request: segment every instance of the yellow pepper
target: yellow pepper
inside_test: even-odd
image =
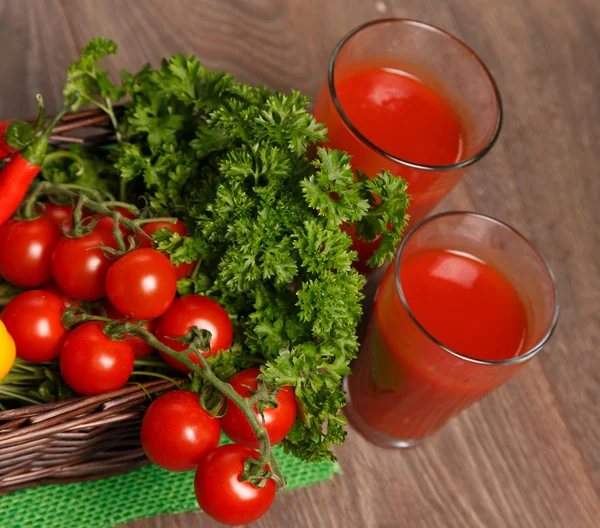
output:
[[[10,371],[15,361],[16,355],[16,349],[14,341],[8,332],[3,322],[0,319],[0,380],[5,377],[8,372]]]

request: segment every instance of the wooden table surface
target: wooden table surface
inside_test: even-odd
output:
[[[0,84],[0,117],[34,115],[36,92],[44,94],[51,111],[58,107],[67,65],[90,37],[103,34],[117,41],[121,51],[110,67],[136,69],[148,60],[156,65],[161,57],[177,52],[196,53],[209,67],[234,73],[239,79],[286,90],[294,87],[314,96],[326,71],[327,60],[337,41],[351,28],[370,19],[393,16],[420,19],[449,30],[472,46],[492,70],[503,96],[506,118],[499,142],[444,202],[444,209],[471,209],[491,214],[517,227],[547,257],[557,277],[561,300],[561,315],[557,331],[547,348],[510,383],[459,417],[423,446],[407,452],[374,448],[352,431],[338,454],[345,474],[330,481],[280,497],[269,514],[253,526],[260,527],[579,527],[600,526],[600,204],[600,2],[594,0],[354,0],[0,0],[0,44],[3,75]],[[216,526],[202,514],[191,513],[139,521],[128,525],[133,528]]]

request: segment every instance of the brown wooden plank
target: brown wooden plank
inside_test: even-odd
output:
[[[74,56],[76,49],[60,0],[49,0],[42,2],[34,0],[3,0],[0,4],[0,47],[3,51],[2,55],[2,80],[0,84],[0,115],[4,118],[12,117],[31,118],[37,111],[36,93],[40,93],[44,96],[48,112],[54,112],[62,102],[62,87],[64,83],[67,66]]]
[[[6,51],[4,69],[11,77],[0,86],[0,115],[34,112],[34,95],[41,86],[56,108],[67,63],[86,40],[100,33],[115,39],[121,46],[120,55],[109,63],[113,70],[137,68],[178,51],[198,54],[208,67],[232,72],[243,80],[285,89],[296,87],[314,96],[320,85],[332,47],[347,30],[372,18],[390,16],[417,18],[438,25],[460,36],[480,54],[495,75],[503,95],[507,119],[499,143],[443,204],[443,208],[475,209],[499,217],[521,230],[548,258],[558,278],[562,305],[561,323],[551,343],[538,358],[506,386],[451,423],[443,432],[421,447],[408,452],[381,450],[368,444],[354,432],[338,451],[345,474],[332,481],[279,497],[273,509],[256,527],[312,526],[393,528],[399,526],[596,527],[600,518],[600,411],[600,364],[597,353],[600,337],[599,219],[600,109],[600,6],[596,0],[546,0],[542,2],[479,0],[328,0],[230,0],[121,1],[65,0],[61,3],[8,0],[0,3],[0,42]],[[203,515],[189,513],[134,522],[136,528],[216,525]]]

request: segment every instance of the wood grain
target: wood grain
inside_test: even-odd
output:
[[[372,18],[397,16],[419,19],[451,31],[473,47],[493,71],[503,96],[506,118],[499,143],[444,202],[443,209],[474,209],[501,218],[523,232],[548,259],[558,279],[561,299],[561,321],[551,342],[539,357],[510,383],[449,424],[441,433],[418,449],[404,452],[374,448],[351,430],[346,444],[338,452],[345,474],[330,481],[280,497],[270,513],[255,527],[555,527],[586,528],[600,525],[600,249],[600,182],[597,174],[600,163],[600,3],[595,0],[552,0],[525,2],[518,0],[287,0],[128,0],[1,0],[0,5],[0,45],[4,51],[4,78],[0,86],[0,116],[33,114],[36,92],[44,93],[52,109],[58,105],[65,67],[88,38],[101,34],[115,39],[121,46],[118,58],[109,62],[112,70],[136,68],[175,52],[196,53],[211,68],[230,71],[244,81],[286,89],[294,87],[314,96],[324,76],[329,55],[336,42],[351,28]],[[130,528],[166,528],[217,525],[201,514],[191,513],[137,521]]]

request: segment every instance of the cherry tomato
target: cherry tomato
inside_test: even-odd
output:
[[[82,395],[95,395],[117,390],[124,386],[127,382],[133,370],[134,364],[134,355],[130,345],[125,341],[111,340],[102,332],[103,324],[99,322],[85,323],[71,331],[66,338],[61,349],[59,359],[61,373],[66,383],[76,392]]]
[[[146,454],[152,462],[165,469],[172,471],[189,471],[197,468],[203,457],[216,448],[220,440],[220,427],[219,420],[211,416],[200,407],[198,394],[185,390],[176,390],[162,395],[151,404],[144,417],[141,428],[141,443]]]
[[[168,310],[157,322],[155,335],[159,341],[178,352],[184,351],[187,347],[184,343],[170,339],[184,336],[195,326],[202,330],[207,330],[211,332],[210,352],[205,352],[205,356],[231,347],[233,336],[233,328],[227,312],[218,303],[207,297],[199,295],[188,295],[176,299]],[[190,371],[184,364],[159,351],[164,360],[171,366],[185,373]],[[189,358],[197,364],[201,364],[195,354],[190,352]]]
[[[48,280],[51,275],[51,262],[52,254],[61,237],[60,230],[47,218],[43,216],[31,221],[12,220],[0,228],[0,274],[8,281],[23,288],[33,288],[39,286]]]
[[[151,222],[144,224],[142,229],[146,234],[150,235],[159,230],[165,228],[169,229],[172,233],[176,233],[182,236],[187,236],[188,233],[185,224],[181,220],[177,219],[175,223],[161,221]],[[152,241],[145,237],[141,237],[140,244],[140,248],[152,248]]]
[[[150,222],[143,227],[143,231],[150,235],[159,230],[165,228],[169,229],[173,233],[177,233],[182,236],[187,236],[188,233],[184,223],[177,219],[175,223],[160,221],[154,222]],[[178,280],[187,277],[191,275],[195,266],[195,262],[189,263],[184,262],[175,267]],[[140,248],[148,248],[152,247],[152,243],[147,237],[140,237]]]
[[[349,249],[358,252],[358,259],[353,263],[353,267],[362,274],[368,274],[373,270],[366,262],[378,248],[381,242],[381,233],[372,241],[367,241],[355,235],[356,229],[354,225],[350,224],[342,225],[342,230],[346,232],[352,238],[352,243]]]
[[[234,526],[247,524],[255,521],[264,515],[270,508],[275,498],[276,492],[276,484],[273,479],[269,479],[261,489],[248,482],[242,481],[241,476],[244,470],[244,461],[250,457],[258,459],[259,455],[255,450],[245,446],[232,444],[219,447],[207,455],[199,466],[195,474],[194,485],[197,501],[199,505],[205,513],[220,523]]]
[[[69,205],[59,205],[49,201],[45,203],[45,210],[43,215],[50,220],[60,229],[64,229],[68,232],[72,229],[73,219],[72,217],[73,213],[73,207]]]
[[[129,317],[143,320],[156,318],[165,313],[171,305],[175,297],[177,288],[177,280],[174,268],[166,256],[154,249],[138,249],[126,254],[112,265],[106,277],[106,288],[109,299],[118,311]]]
[[[13,298],[3,310],[1,317],[8,331],[15,342],[18,357],[24,360],[32,362],[43,362],[52,360],[58,356],[67,333],[61,322],[64,306],[63,302],[59,297],[52,293],[40,290],[28,290]]]
[[[106,295],[105,281],[107,273],[113,262],[105,256],[100,246],[111,245],[111,240],[107,234],[93,232],[80,238],[73,238],[63,237],[56,246],[52,259],[52,274],[59,287],[68,295],[74,298],[86,301],[91,301],[100,299]]]
[[[9,372],[14,364],[16,356],[16,347],[14,341],[8,332],[3,322],[0,319],[0,380],[2,380]]]
[[[190,263],[184,262],[176,266],[174,266],[176,274],[178,280],[191,276],[192,273],[195,267],[196,262]]]
[[[295,422],[297,413],[297,406],[293,389],[287,386],[279,388],[276,400],[278,407],[265,409],[263,413],[264,421],[254,405],[255,414],[264,426],[268,433],[271,444],[274,445],[282,441],[288,434]],[[235,404],[229,402],[226,413],[220,420],[224,431],[230,439],[237,443],[251,447],[258,448],[259,444],[247,419]],[[260,373],[258,368],[243,370],[231,378],[228,383],[243,397],[250,397],[252,392],[257,390],[258,384],[257,378]]]
[[[67,308],[73,305],[78,305],[78,302],[69,296],[56,284],[55,280],[51,278],[51,279],[38,288],[41,290],[50,292],[58,296],[61,300],[66,308]]]
[[[147,342],[140,338],[136,337],[132,337],[127,340],[133,351],[135,358],[141,358],[150,355],[154,350]],[[104,299],[102,303],[107,317],[118,320],[130,322],[134,324],[139,324],[139,321],[133,319],[129,319],[121,313],[112,305],[108,299]],[[153,334],[156,324],[155,320],[149,320],[144,322],[139,326]]]

